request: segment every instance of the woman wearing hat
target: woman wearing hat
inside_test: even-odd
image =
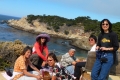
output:
[[[41,33],[43,34],[39,34],[36,38],[36,41],[33,47],[33,53],[31,57],[30,58],[31,61],[33,65],[37,67],[39,69],[41,69],[41,65],[46,62],[47,57],[49,52],[48,51],[47,42],[51,41],[50,40],[50,36],[47,34],[45,33]],[[27,70],[31,71],[33,69],[30,68]]]

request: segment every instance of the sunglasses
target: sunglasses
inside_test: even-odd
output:
[[[104,25],[108,26],[108,24],[101,24]]]
[[[89,39],[89,41],[94,41],[94,39]]]
[[[41,39],[47,39],[45,37],[41,37]]]

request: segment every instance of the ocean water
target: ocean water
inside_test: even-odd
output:
[[[18,17],[16,17],[5,15],[0,14],[0,21],[4,20],[15,19],[21,19]]]
[[[17,39],[21,40],[22,42],[29,45],[33,45],[35,41],[35,39],[37,35],[35,34],[29,33],[24,31],[18,30],[9,26],[6,24],[0,24],[0,41],[13,41]],[[49,50],[54,50],[58,52],[57,54],[56,52],[57,55],[64,54],[67,52],[68,52],[68,50],[72,47],[73,47],[77,50],[76,51],[75,55],[79,57],[85,57],[85,59],[87,55],[87,51],[83,50],[71,45],[69,45],[69,41],[64,39],[58,38],[54,38],[52,36],[50,42],[48,42],[48,46]],[[19,19],[21,18],[10,16],[0,15],[0,20],[4,20],[15,19]]]

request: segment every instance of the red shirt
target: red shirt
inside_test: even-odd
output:
[[[37,42],[35,42],[33,49],[33,53],[35,53],[39,55],[39,58],[40,56],[43,60],[47,60],[48,52],[49,54],[48,49],[48,48],[45,44],[45,46],[38,45],[40,44]],[[44,57],[43,52],[44,51],[46,55]]]

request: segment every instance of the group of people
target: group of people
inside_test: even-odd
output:
[[[59,80],[57,79],[62,77],[67,78],[69,77],[67,76],[63,76],[67,74],[67,73],[63,75],[61,74],[65,72],[68,71],[69,75],[70,76],[74,76],[74,78],[75,80],[79,80],[82,73],[81,72],[81,68],[84,67],[85,67],[86,61],[82,61],[75,57],[74,55],[76,50],[73,48],[69,49],[69,50],[66,54],[62,55],[61,61],[59,63],[55,54],[53,53],[49,53],[48,47],[47,46],[47,42],[51,41],[50,40],[50,36],[48,34],[44,33],[41,33],[43,34],[39,34],[36,38],[36,41],[33,47],[34,48],[32,48],[28,46],[25,47],[21,55],[22,56],[19,56],[15,62],[13,74],[13,80],[42,80],[44,76],[44,68],[46,68],[50,74],[51,78],[51,80]],[[89,42],[92,47],[90,51],[97,51],[96,56],[96,61],[95,61],[92,69],[91,76],[92,80],[105,80],[106,76],[108,75],[109,71],[115,60],[116,56],[116,54],[115,54],[119,47],[117,34],[116,33],[112,31],[112,26],[111,22],[107,19],[103,19],[100,23],[100,28],[101,32],[98,37],[98,40],[97,37],[94,35],[90,35],[89,40]],[[105,58],[106,61],[103,61],[102,58]],[[64,70],[65,70],[67,71],[63,71]]]

